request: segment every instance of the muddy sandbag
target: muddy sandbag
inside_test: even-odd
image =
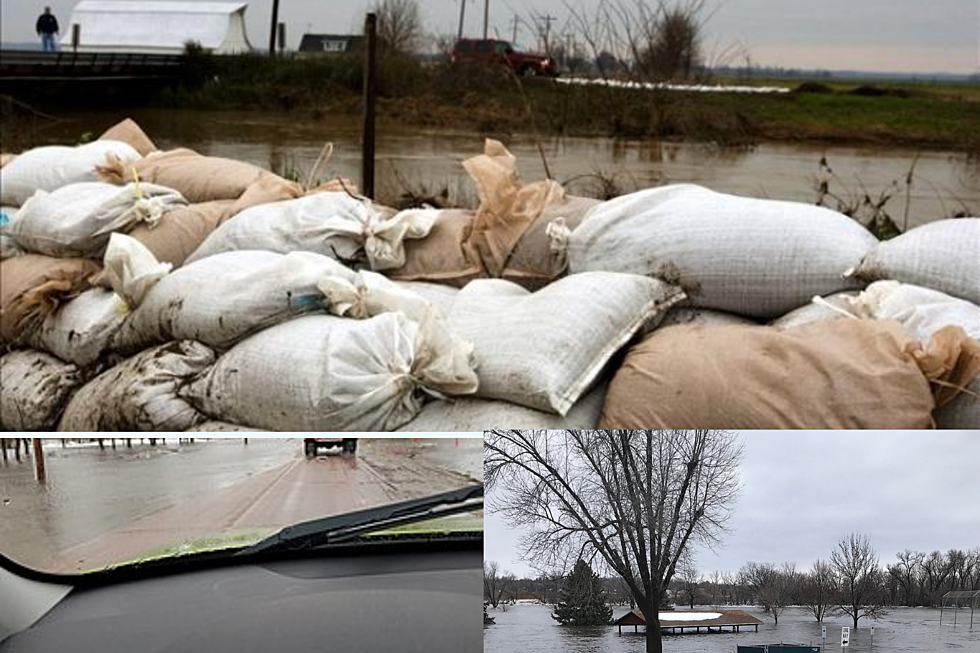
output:
[[[60,306],[46,318],[32,336],[32,344],[37,348],[48,352],[65,361],[73,363],[83,368],[95,363],[110,350],[113,337],[125,319],[128,309],[124,300],[111,290],[96,288],[84,292]]]
[[[77,367],[42,352],[31,350],[17,350],[0,357],[0,430],[17,431],[46,431],[54,428],[63,409],[70,396],[82,383],[82,377]]]
[[[469,241],[475,219],[475,212],[456,209],[418,209],[418,213],[427,212],[432,215],[432,228],[425,238],[405,241],[405,265],[388,271],[388,277],[402,281],[428,281],[458,287],[462,287],[472,279],[486,277],[487,273],[476,249]]]
[[[21,206],[38,190],[51,192],[70,184],[98,180],[97,166],[106,162],[108,155],[127,164],[140,158],[140,154],[130,144],[109,140],[101,140],[74,147],[58,146],[45,146],[32,149],[22,153],[3,167],[3,173],[0,177],[0,204]]]
[[[684,298],[682,290],[655,279],[620,273],[593,272],[565,277],[534,293],[506,280],[494,279],[473,281],[460,291],[456,298],[449,321],[452,331],[474,345],[480,382],[476,397],[509,401],[542,411],[566,415],[575,402],[590,388],[612,356],[648,323],[655,324],[665,312]]]
[[[207,419],[177,393],[181,388],[212,365],[215,359],[214,353],[203,344],[191,341],[176,341],[146,350],[114,366],[88,382],[72,397],[59,423],[60,431],[185,431]]]
[[[121,187],[101,182],[87,182],[68,185],[52,192],[39,192],[30,198],[19,210],[16,218],[5,231],[10,235],[27,251],[61,257],[101,258],[112,232],[127,232],[141,222],[155,228],[170,209],[187,204],[179,193],[169,188],[143,183],[126,185]]]
[[[878,240],[855,220],[829,209],[800,203],[737,197],[686,184],[649,189],[613,199],[592,209],[587,220],[569,235],[569,271],[605,270],[650,275],[680,285],[688,294],[692,305],[763,319],[775,318],[808,302],[814,295],[824,295],[860,286],[856,280],[842,280],[842,272],[856,264]]]
[[[32,333],[50,313],[60,305],[91,287],[90,279],[101,270],[97,262],[86,259],[73,259],[55,258],[32,254],[27,254],[0,262],[0,343],[20,342]]]
[[[470,432],[486,430],[488,424],[496,424],[503,428],[528,429],[593,429],[597,427],[608,383],[601,383],[576,402],[564,417],[504,401],[469,398],[457,398],[450,400],[438,400],[427,403],[416,418],[399,429],[400,431],[423,432]]]
[[[420,296],[432,304],[444,319],[448,319],[455,301],[456,297],[459,293],[459,289],[449,285],[416,281],[398,281],[397,285],[407,290]]]
[[[845,291],[822,297],[815,297],[808,303],[797,308],[770,322],[771,327],[788,328],[802,325],[817,321],[838,319],[857,316],[848,303],[849,300],[855,298],[859,293],[855,291]]]
[[[979,304],[980,300],[980,217],[942,220],[919,226],[895,238],[882,242],[868,252],[856,267],[849,271],[850,276],[866,282],[889,279],[934,289]]]
[[[189,339],[199,341],[217,350],[225,350],[248,335],[296,317],[313,313],[325,314],[328,310],[328,299],[318,284],[330,277],[339,277],[353,282],[355,273],[331,258],[308,252],[284,254],[262,251],[238,251],[219,254],[188,264],[164,277],[152,287],[127,319],[115,338],[115,348],[125,352],[137,351],[152,345],[173,340]]]
[[[226,422],[214,420],[209,420],[186,430],[185,432],[217,432],[221,433],[236,432],[262,432],[262,429],[256,429]]]
[[[673,326],[659,329],[630,350],[613,379],[605,401],[599,428],[616,428],[855,429],[905,429],[932,428],[934,401],[930,385],[911,352],[922,347],[896,322],[848,319],[813,323],[794,328]]]
[[[433,227],[431,215],[405,210],[388,219],[368,201],[353,197],[345,193],[323,192],[296,199],[254,206],[245,210],[226,221],[207,238],[187,261],[192,262],[221,252],[239,250],[263,250],[281,253],[307,251],[329,256],[347,264],[368,265],[373,271],[401,267],[405,260],[404,240],[425,237]]]
[[[242,196],[253,183],[266,176],[277,177],[272,173],[249,163],[220,157],[203,156],[189,149],[182,148],[163,152],[156,152],[136,161],[128,162],[111,159],[98,169],[100,178],[110,183],[120,184],[132,181],[135,173],[141,181],[176,189],[192,204],[226,199],[235,200]]]
[[[403,425],[419,414],[424,393],[448,395],[471,394],[478,383],[469,352],[450,351],[431,339],[425,329],[399,312],[387,312],[362,321],[329,316],[302,317],[265,330],[246,339],[221,356],[210,371],[183,391],[185,396],[212,418],[257,428],[288,431],[391,431]]]
[[[565,195],[564,200],[547,205],[521,236],[510,255],[501,276],[531,290],[537,290],[563,275],[567,268],[567,242],[571,232],[583,222],[594,207],[601,204],[600,200]]]
[[[144,157],[157,149],[155,145],[152,141],[133,119],[127,118],[108,129],[99,137],[100,142],[106,140],[123,142],[128,144],[134,148],[140,155]]]

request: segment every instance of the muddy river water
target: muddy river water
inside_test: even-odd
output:
[[[752,196],[814,202],[820,158],[824,156],[838,179],[832,189],[846,196],[866,190],[875,199],[897,181],[885,210],[901,224],[907,214],[909,227],[963,211],[980,214],[980,157],[964,153],[865,146],[857,147],[769,143],[750,147],[722,147],[706,144],[606,138],[546,137],[540,142],[553,177],[580,194],[598,195],[597,173],[613,181],[623,192],[665,183],[692,182],[720,191]],[[279,171],[308,174],[326,142],[334,143],[334,153],[317,177],[343,176],[358,181],[360,174],[360,127],[357,118],[346,116],[308,117],[301,114],[141,109],[60,113],[66,120],[39,130],[34,139],[40,142],[76,142],[84,132],[97,133],[127,115],[137,120],[162,149],[183,145],[204,153],[242,159]],[[472,132],[417,128],[383,122],[378,125],[377,160],[377,196],[383,199],[400,196],[405,186],[420,194],[448,191],[448,202],[454,205],[476,205],[475,191],[459,162],[481,151],[482,135]],[[502,138],[517,157],[525,180],[544,178],[544,169],[534,137],[520,134]],[[915,160],[912,190],[907,194],[903,181]]]

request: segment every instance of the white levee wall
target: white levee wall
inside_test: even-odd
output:
[[[71,49],[73,25],[80,25],[79,52],[117,52],[159,54],[181,54],[188,42],[193,42],[214,53],[227,54],[246,52],[252,49],[246,34],[244,19],[247,3],[94,0],[83,0],[76,5],[61,40],[62,49]]]

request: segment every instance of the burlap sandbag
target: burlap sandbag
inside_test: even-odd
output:
[[[17,154],[7,153],[0,153],[0,168],[2,168],[13,161],[13,160],[17,158]]]
[[[134,148],[141,156],[146,156],[157,149],[155,145],[152,141],[133,119],[127,118],[111,127],[102,134],[98,140],[111,140],[120,141],[128,144]]]
[[[428,281],[461,287],[473,279],[487,276],[477,251],[469,242],[475,218],[475,212],[463,210],[433,210],[435,217],[432,229],[425,238],[405,242],[406,261],[404,266],[390,271],[388,275],[394,279],[404,281]]]
[[[0,356],[0,430],[23,431],[36,431],[53,429],[69,397],[82,384],[82,376],[76,366],[45,353],[31,350],[19,350]]]
[[[290,181],[273,174],[265,174],[249,185],[243,194],[227,206],[221,218],[221,223],[242,211],[253,206],[297,198],[304,195],[302,188],[298,183]]]
[[[107,157],[107,162],[97,168],[102,180],[112,183],[124,183],[132,181],[134,168],[141,181],[162,185],[177,190],[192,204],[216,200],[240,198],[252,184],[262,178],[274,174],[249,163],[220,157],[203,156],[191,150],[183,148],[164,152],[159,152],[129,163],[123,163],[113,157]]]
[[[910,352],[921,346],[896,322],[848,319],[812,323],[797,328],[673,326],[658,330],[632,349],[616,374],[607,395],[599,428],[869,429],[932,428],[934,401],[929,382]]]
[[[26,254],[0,262],[0,343],[20,342],[26,331],[34,330],[57,306],[91,287],[90,278],[101,270],[98,263],[85,259],[66,258],[62,259],[32,254]]]
[[[566,195],[563,201],[547,205],[522,234],[511,253],[500,276],[532,290],[538,289],[563,275],[567,268],[567,242],[569,234],[583,222],[593,207],[601,203],[596,199]]]
[[[219,200],[175,208],[164,215],[160,222],[153,229],[142,223],[127,234],[146,246],[159,262],[168,262],[177,267],[181,266],[184,262],[217,227],[225,217],[229,208],[235,203],[230,200]]]

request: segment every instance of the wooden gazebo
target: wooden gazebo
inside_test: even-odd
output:
[[[753,627],[756,632],[762,621],[741,610],[708,610],[704,611],[660,611],[661,632],[677,633],[684,634],[692,629],[698,634],[703,627],[708,632],[736,632],[740,632],[741,627]],[[622,634],[622,625],[634,625],[634,632],[638,632],[638,626],[646,626],[645,618],[640,610],[633,610],[614,622]]]

